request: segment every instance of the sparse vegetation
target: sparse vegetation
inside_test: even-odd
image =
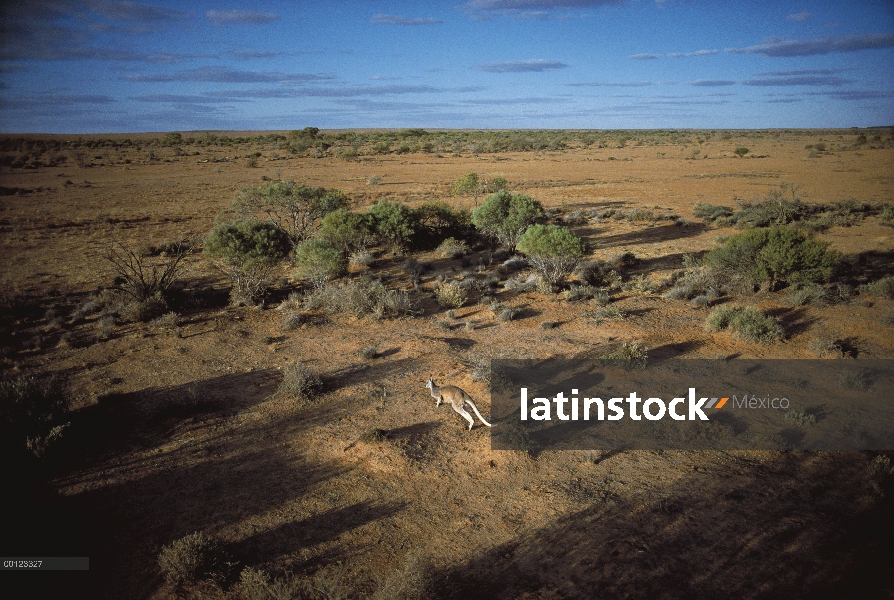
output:
[[[782,328],[777,319],[773,317],[760,312],[752,307],[732,306],[720,306],[712,311],[708,317],[706,324],[707,331],[720,331],[729,329],[744,339],[753,342],[770,343],[781,338],[783,333]]]
[[[218,542],[212,537],[200,532],[195,532],[174,541],[163,547],[158,556],[158,564],[167,583],[172,586],[178,587],[195,582],[201,579],[212,577],[220,572],[222,568],[221,551]]]
[[[343,282],[330,282],[313,291],[305,297],[305,309],[310,310],[321,310],[330,314],[369,317],[376,319],[410,316],[416,312],[415,304],[410,300],[408,293],[398,290],[389,290],[380,282],[365,278]]]
[[[282,369],[283,377],[277,391],[277,395],[296,399],[305,402],[309,402],[319,394],[323,388],[323,382],[319,375],[304,364],[299,362],[286,364]]]
[[[23,451],[28,451],[34,458],[42,458],[54,443],[62,437],[64,431],[69,424],[67,420],[69,416],[68,397],[66,386],[59,376],[51,375],[43,377],[20,376],[9,379],[0,380],[0,445],[5,461],[17,462]]]

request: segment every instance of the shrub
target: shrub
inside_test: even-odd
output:
[[[388,437],[388,432],[378,428],[373,428],[366,431],[360,436],[359,440],[366,443],[381,443],[387,441]]]
[[[776,318],[762,313],[752,307],[730,306],[720,306],[710,313],[706,322],[706,326],[709,331],[718,331],[729,329],[736,333],[743,339],[754,342],[769,343],[782,337],[783,329]]]
[[[744,147],[738,147],[734,150],[734,154],[735,154],[740,157],[743,157],[751,151],[748,148]]]
[[[367,213],[357,213],[342,209],[336,209],[325,216],[322,220],[318,236],[333,245],[341,248],[346,252],[359,249],[365,249],[372,241],[375,235],[375,226],[372,216]]]
[[[641,369],[645,367],[647,359],[647,352],[639,342],[634,341],[632,342],[625,342],[619,347],[601,356],[603,362],[610,361],[618,364],[625,370]]]
[[[468,244],[462,240],[458,240],[453,237],[448,237],[438,246],[437,250],[441,256],[445,258],[454,259],[461,258],[470,252]]]
[[[536,272],[540,275],[546,285],[553,289],[564,281],[566,277],[570,274],[583,254],[583,244],[569,229],[556,225],[531,225],[520,238],[517,245],[519,250],[525,254]]]
[[[494,193],[499,191],[508,189],[509,182],[502,176],[496,176],[480,184],[482,193]]]
[[[298,276],[310,279],[315,286],[319,287],[326,281],[343,276],[347,272],[348,260],[344,251],[331,245],[328,241],[317,239],[311,239],[303,242],[296,246],[295,255],[295,261]]]
[[[480,192],[481,182],[479,176],[473,172],[468,172],[456,180],[453,184],[451,190],[452,195],[473,195],[477,198]]]
[[[275,268],[289,251],[290,240],[283,230],[271,223],[262,223],[254,221],[241,221],[222,224],[214,228],[205,240],[204,252],[213,259],[220,270],[229,277],[233,285],[231,297],[234,303],[253,302],[259,299],[265,290]]]
[[[814,425],[816,422],[816,415],[809,413],[802,409],[794,409],[786,412],[784,415],[784,421],[800,426],[807,425]]]
[[[708,221],[714,221],[719,218],[724,217],[728,217],[733,214],[732,209],[728,207],[715,205],[709,203],[697,202],[693,208],[693,213],[695,217]]]
[[[323,390],[323,381],[317,374],[302,363],[291,363],[283,366],[283,378],[277,390],[277,395],[282,396],[294,397],[299,400],[306,402],[311,400]]]
[[[169,244],[164,256],[148,257],[138,252],[120,245],[113,245],[104,257],[112,264],[117,277],[118,288],[138,303],[156,297],[167,298],[172,288],[182,274],[184,265],[183,260],[192,250],[192,246],[183,240]]]
[[[865,290],[865,293],[871,296],[878,297],[882,297],[890,299],[894,299],[894,276],[887,276],[883,278],[865,285],[861,290]]]
[[[120,311],[120,315],[123,320],[134,323],[151,321],[160,317],[168,311],[168,303],[159,295],[140,301],[135,301],[124,304]]]
[[[179,587],[212,575],[222,567],[221,552],[218,543],[211,537],[201,532],[195,532],[164,546],[158,556],[158,564],[168,584]]]
[[[415,211],[401,203],[382,199],[369,209],[369,213],[372,217],[376,234],[381,240],[392,243],[395,249],[405,247],[417,231],[418,219]]]
[[[290,181],[281,181],[254,188],[244,188],[237,193],[232,205],[244,219],[266,219],[285,232],[294,244],[309,237],[318,222],[331,212],[348,206],[348,198],[339,190],[327,190],[321,187],[311,187]]]
[[[450,282],[439,285],[436,291],[436,298],[440,306],[447,307],[459,308],[463,306],[467,299],[467,292],[457,282]]]
[[[68,413],[67,388],[59,377],[51,376],[40,378],[20,376],[15,378],[0,381],[0,446],[6,459],[11,454],[20,454],[27,449],[35,458],[42,458],[53,443],[60,438],[67,425]]]
[[[413,257],[409,257],[402,263],[401,270],[410,277],[412,283],[418,283],[423,273],[427,270],[428,266],[417,259]]]
[[[840,254],[830,248],[828,243],[816,240],[797,230],[784,227],[776,227],[769,229],[754,229],[727,238],[720,247],[713,250],[705,256],[705,264],[722,276],[741,278],[752,284],[765,284],[771,291],[781,283],[802,283],[828,281],[840,263]]]
[[[470,213],[463,209],[455,209],[446,203],[438,201],[431,201],[423,204],[415,211],[418,224],[415,241],[418,246],[431,247],[446,237],[464,237],[471,224]]]
[[[517,242],[529,226],[545,221],[545,212],[542,205],[528,196],[510,193],[504,190],[488,196],[483,203],[472,212],[471,219],[476,228],[485,234],[512,249],[516,247]]]
[[[593,286],[585,284],[586,285],[579,285],[570,287],[565,293],[565,299],[570,302],[574,302],[582,300],[594,299],[599,292],[599,290]]]
[[[341,283],[330,282],[305,297],[305,307],[310,310],[321,310],[334,314],[345,314],[358,317],[371,317],[376,319],[400,317],[413,314],[416,310],[407,293],[399,290],[388,290],[382,283],[366,278]]]

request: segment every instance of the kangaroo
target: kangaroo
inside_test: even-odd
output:
[[[431,376],[424,387],[431,391],[431,396],[437,400],[436,406],[439,406],[444,399],[449,402],[454,410],[469,422],[468,430],[472,430],[474,423],[474,419],[465,408],[466,404],[470,407],[482,422],[485,426],[492,427],[492,424],[488,423],[481,414],[469,395],[463,390],[454,386],[436,386]]]

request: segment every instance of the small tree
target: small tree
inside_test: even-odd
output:
[[[412,209],[401,203],[383,199],[370,208],[369,212],[374,222],[377,236],[384,241],[390,242],[395,249],[405,247],[416,232],[418,223],[418,216]]]
[[[528,196],[516,194],[503,190],[487,197],[482,205],[476,208],[472,213],[471,218],[474,225],[485,234],[510,248],[514,249],[519,239],[529,226],[545,220],[545,213],[542,205]]]
[[[205,240],[204,252],[216,262],[217,267],[229,277],[233,284],[231,299],[235,304],[256,302],[263,294],[274,270],[289,251],[291,245],[288,236],[278,227],[270,223],[263,223],[255,221],[241,221],[222,224],[214,228]]]
[[[520,252],[524,253],[535,270],[540,276],[545,286],[552,290],[559,286],[574,269],[584,252],[583,243],[569,229],[556,225],[541,225],[537,224],[529,227],[518,241],[517,247]]]
[[[341,190],[330,190],[320,187],[311,187],[286,180],[253,188],[244,188],[237,193],[232,205],[243,219],[266,219],[284,231],[295,245],[309,237],[320,220],[333,211],[348,207],[348,199]]]
[[[473,172],[468,172],[455,181],[451,189],[452,195],[474,195],[476,206],[478,197],[481,191],[481,181],[477,173]]]
[[[801,231],[785,227],[775,227],[767,229],[753,229],[727,238],[720,247],[713,250],[705,256],[704,264],[721,276],[742,278],[754,285],[763,284],[773,291],[781,283],[814,283],[827,281],[831,278],[841,259],[840,253],[830,248],[830,244],[809,237]]]
[[[740,157],[743,157],[751,151],[748,148],[744,147],[738,147],[734,150],[734,154],[735,154]]]
[[[310,279],[316,287],[321,287],[325,281],[338,278],[346,273],[348,261],[345,252],[325,240],[317,239],[304,241],[296,247],[296,256],[295,260],[298,276]]]

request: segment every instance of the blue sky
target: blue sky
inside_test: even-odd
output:
[[[89,133],[220,129],[243,130],[387,127],[469,128],[720,128],[843,127],[894,124],[894,2],[610,0],[457,0],[453,2],[402,1],[140,2],[117,0],[4,1],[0,39],[0,132]]]

